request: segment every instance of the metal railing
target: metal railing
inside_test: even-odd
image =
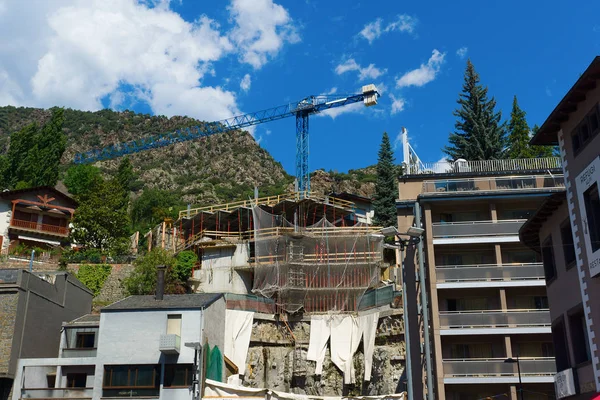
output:
[[[541,171],[552,170],[561,168],[561,162],[559,157],[548,157],[545,158],[511,159],[466,161],[464,160],[452,162],[430,162],[407,165],[404,171],[405,175],[424,174],[436,174],[477,173],[509,172],[524,171]]]
[[[463,328],[472,328],[515,327],[531,327],[550,326],[551,320],[549,310],[531,309],[517,310],[487,310],[465,311],[441,312],[439,316],[440,322],[440,327],[444,329]]]
[[[475,377],[498,376],[517,376],[517,367],[516,363],[507,363],[504,358],[468,358],[464,359],[447,359],[443,360],[443,369],[445,377]],[[555,361],[553,357],[537,357],[533,358],[519,358],[521,375],[526,376],[553,376],[556,372]]]
[[[563,175],[559,174],[553,175],[548,174],[544,175],[518,176],[487,177],[479,178],[445,179],[423,181],[423,193],[433,193],[485,191],[512,191],[555,188],[564,187],[564,180]]]
[[[432,234],[434,238],[447,237],[491,236],[506,235],[517,235],[521,226],[528,220],[522,219],[517,220],[480,221],[450,222],[441,222],[432,224]]]
[[[69,234],[69,227],[64,227],[39,223],[31,221],[27,221],[16,219],[11,219],[10,226],[21,229],[33,230],[38,231],[56,234],[65,236]]]
[[[249,208],[258,205],[274,205],[286,200],[291,201],[299,201],[303,199],[310,199],[323,202],[335,206],[346,208],[354,208],[354,203],[350,201],[339,199],[334,197],[318,195],[310,192],[294,192],[280,195],[264,197],[256,199],[251,199],[232,202],[221,204],[193,208],[188,210],[187,209],[179,211],[179,218],[189,218],[201,212],[231,211],[240,208]]]
[[[97,354],[97,349],[95,348],[64,348],[62,351],[62,357],[67,358],[91,357],[95,357]]]
[[[542,263],[523,263],[521,264],[505,264],[499,265],[493,264],[471,265],[458,265],[436,266],[436,279],[438,283],[445,282],[465,282],[488,281],[503,281],[526,280],[544,280],[544,271]]]
[[[50,399],[57,398],[66,399],[70,398],[75,399],[91,399],[93,394],[93,388],[25,388],[21,390],[21,398],[24,399],[28,398],[35,399]]]

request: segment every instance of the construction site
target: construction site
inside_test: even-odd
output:
[[[404,368],[403,345],[403,326],[400,293],[393,282],[387,281],[389,265],[383,262],[383,238],[378,227],[365,222],[370,210],[351,201],[330,196],[316,196],[306,192],[282,195],[198,208],[189,208],[180,212],[178,220],[159,225],[152,234],[154,244],[176,253],[185,250],[195,251],[199,260],[188,283],[197,293],[226,293],[228,311],[252,313],[252,328],[244,343],[235,343],[247,349],[247,358],[234,363],[241,383],[253,387],[261,387],[314,395],[369,394],[395,393]]]

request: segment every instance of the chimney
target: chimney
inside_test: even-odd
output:
[[[157,284],[155,298],[157,300],[163,300],[164,291],[165,287],[165,276],[166,266],[164,265],[158,265],[157,268]]]

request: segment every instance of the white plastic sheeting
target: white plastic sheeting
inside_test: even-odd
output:
[[[351,315],[315,315],[311,317],[310,338],[307,359],[316,362],[315,374],[321,375],[322,373],[327,343],[331,337],[330,345],[331,361],[344,373],[344,384],[356,383],[355,371],[352,360],[362,339],[364,349],[365,381],[370,381],[371,377],[372,361],[374,351],[376,331],[379,318],[379,312],[373,313],[356,317]]]
[[[236,310],[226,310],[224,354],[230,360],[238,367],[240,376],[245,373],[247,355],[251,336],[254,313],[252,312]]]
[[[407,394],[403,393],[374,396],[360,396],[352,397],[330,396],[315,396],[303,395],[274,391],[269,389],[259,388],[251,388],[231,385],[207,379],[205,383],[203,398],[212,400],[221,399],[226,400],[234,398],[240,400],[246,399],[283,400],[330,400],[353,399],[363,399],[368,400],[385,399],[405,400]]]

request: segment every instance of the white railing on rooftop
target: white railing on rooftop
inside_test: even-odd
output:
[[[465,160],[434,162],[429,162],[405,165],[404,171],[404,175],[432,174],[480,173],[506,172],[529,171],[543,171],[557,169],[561,169],[561,162],[559,157],[548,157],[546,158],[512,159],[467,161]]]

